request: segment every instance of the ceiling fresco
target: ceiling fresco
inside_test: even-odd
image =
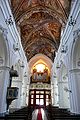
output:
[[[28,61],[34,56],[37,54],[41,53],[45,55],[51,59],[53,61],[54,61],[55,53],[56,50],[57,52],[60,43],[61,31],[62,29],[66,24],[70,10],[70,8],[71,0],[11,0],[11,5],[12,13],[13,13],[16,24],[19,28],[20,30],[21,40],[26,56],[28,60]]]

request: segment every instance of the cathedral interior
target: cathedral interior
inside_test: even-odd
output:
[[[0,0],[0,119],[3,120],[61,120],[73,120],[80,119],[80,102],[79,104],[80,98],[80,60],[80,0]]]

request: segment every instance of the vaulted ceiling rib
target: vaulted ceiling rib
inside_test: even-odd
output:
[[[71,0],[15,0],[17,1],[13,0],[11,2],[11,7],[14,17],[16,24],[20,29],[21,40],[22,42],[23,48],[27,57],[28,61],[35,55],[41,53],[45,55],[51,59],[53,61],[54,61],[55,53],[58,49],[60,41],[60,36],[62,27],[65,26],[66,23],[68,18],[70,7]]]

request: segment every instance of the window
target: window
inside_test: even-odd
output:
[[[36,91],[36,94],[39,94],[39,91]]]
[[[35,97],[33,96],[35,95],[31,95],[31,98]]]
[[[49,105],[50,97],[50,91],[48,90],[35,90],[33,91],[33,90],[31,91],[30,92],[30,105],[34,106],[38,105],[45,106]],[[34,92],[34,94],[31,94],[33,92]]]
[[[46,99],[46,106],[49,105],[49,99]]]
[[[31,99],[31,104],[33,104],[33,99]]]
[[[44,98],[44,95],[40,95],[40,98]]]
[[[48,98],[48,95],[46,95],[46,98]]]
[[[36,98],[39,98],[39,95],[36,95]]]
[[[36,99],[36,105],[39,105],[39,99]]]
[[[40,105],[44,105],[44,99],[40,99]]]

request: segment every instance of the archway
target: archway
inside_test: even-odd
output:
[[[50,81],[51,83],[50,78],[50,74],[52,65],[52,61],[47,57],[45,55],[39,54],[35,56],[30,60],[29,64],[30,70],[30,84],[29,99],[29,105],[36,107],[41,107],[39,106],[43,107],[49,105],[49,104],[51,101],[51,90]]]
[[[9,84],[9,69],[10,71],[9,64],[9,58],[8,54],[9,54],[8,48],[8,44],[6,42],[5,37],[3,31],[0,31],[0,113],[5,113],[6,111],[6,101],[7,87]]]
[[[71,55],[70,67],[69,74],[70,88],[72,92],[72,94],[70,94],[70,102],[71,100],[70,104],[71,108],[71,112],[75,113],[80,114],[80,102],[79,104],[80,98],[80,35],[78,35],[78,37],[77,35],[74,43],[73,41],[73,45],[71,50],[72,50],[71,54],[70,57]]]
[[[35,55],[33,58],[30,59],[29,63],[29,67],[30,71],[32,67],[37,61],[42,60],[46,65],[47,63],[48,68],[51,70],[53,62],[52,63],[51,59],[49,59],[46,55],[40,54]]]

